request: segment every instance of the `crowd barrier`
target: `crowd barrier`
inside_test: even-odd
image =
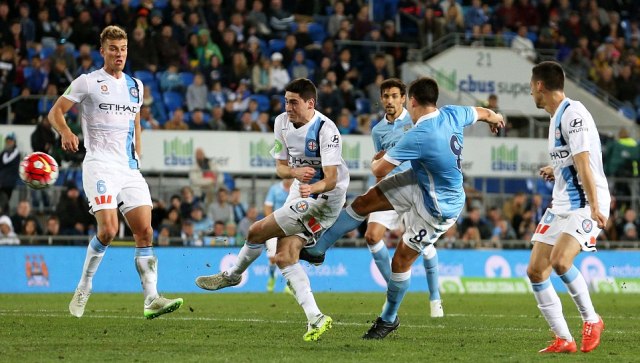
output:
[[[526,275],[526,269],[530,254],[529,250],[455,250],[439,249],[440,286],[442,293],[526,293],[530,291]],[[0,293],[71,293],[75,289],[85,257],[86,247],[48,246],[0,246]],[[329,251],[325,263],[319,267],[303,264],[309,275],[314,292],[384,292],[386,285],[366,248],[336,248]],[[215,273],[232,265],[236,259],[239,248],[186,248],[155,248],[159,263],[159,290],[165,292],[204,292],[195,286],[194,279],[199,275]],[[576,258],[575,265],[580,269],[594,291],[629,293],[640,293],[640,251],[601,251],[596,253],[582,253]],[[94,292],[110,293],[141,292],[140,283],[133,261],[134,251],[132,247],[112,247],[108,249],[93,283]],[[247,270],[240,285],[221,292],[265,292],[269,269],[267,256],[263,254]],[[410,291],[426,291],[426,279],[422,260],[418,259],[412,269],[412,281]],[[555,274],[551,279],[558,292],[567,292],[564,285]],[[284,287],[284,280],[279,273],[277,291]]]

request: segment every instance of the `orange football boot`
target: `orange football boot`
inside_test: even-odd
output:
[[[539,351],[539,353],[575,353],[577,350],[577,348],[575,340],[570,342],[566,340],[559,337],[556,337],[554,341],[547,347]]]
[[[595,323],[587,322],[583,323],[582,335],[583,337],[581,345],[581,351],[586,353],[593,350],[600,344],[600,340],[601,334],[605,327],[604,323],[601,317],[599,317],[599,321]]]

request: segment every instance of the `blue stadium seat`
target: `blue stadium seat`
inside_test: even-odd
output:
[[[309,34],[312,40],[316,43],[322,43],[326,37],[327,35],[325,29],[321,24],[317,23],[310,23],[308,27],[309,31]]]
[[[187,87],[193,83],[194,75],[194,73],[190,72],[180,72],[179,75],[185,87]]]
[[[103,63],[103,59],[101,55],[99,50],[91,50],[91,56],[96,67],[102,67]]]
[[[355,101],[356,108],[356,112],[358,115],[365,114],[369,114],[371,111],[371,105],[369,100],[365,98],[357,98]]]
[[[271,39],[269,42],[269,49],[271,54],[275,52],[280,52],[285,46],[285,41],[282,39]]]
[[[619,108],[618,112],[627,118],[631,120],[635,121],[637,117],[636,110],[632,107],[629,105],[624,105]]]
[[[169,112],[172,112],[178,108],[182,107],[184,102],[184,99],[181,93],[176,92],[172,91],[168,91],[163,93],[163,101],[166,107]]]
[[[29,60],[31,60],[35,55],[36,57],[37,53],[36,49],[30,47],[28,48],[27,49],[27,55]]]
[[[260,94],[255,94],[248,97],[251,99],[255,100],[258,104],[258,110],[261,112],[267,112],[269,109],[270,105],[270,101],[268,97],[268,96]]]
[[[144,70],[140,70],[134,72],[133,76],[141,81],[145,85],[149,83],[155,82],[155,78],[153,73],[150,71]]]
[[[56,50],[53,48],[43,47],[40,52],[40,58],[44,60],[45,59],[49,58],[53,52]]]

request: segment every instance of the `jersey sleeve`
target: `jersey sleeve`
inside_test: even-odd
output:
[[[373,142],[375,153],[379,152],[382,148],[380,137],[381,136],[379,132],[378,133],[374,127],[371,134]]]
[[[79,103],[83,101],[88,94],[88,90],[87,77],[85,73],[74,80],[69,86],[62,96],[66,98],[75,103]]]
[[[594,126],[589,124],[590,118],[584,116],[575,110],[568,111],[563,116],[561,122],[561,128],[564,136],[570,148],[571,154],[575,155],[585,151],[589,151],[590,149],[589,128]]]
[[[417,133],[412,129],[405,134],[394,147],[387,151],[383,158],[387,161],[397,166],[403,162],[409,160],[414,160],[419,158],[421,153],[420,152],[421,142],[416,138]]]
[[[144,95],[144,87],[143,83],[139,80],[135,78],[134,77],[134,81],[137,83],[138,87],[138,91],[139,95],[138,100],[138,109],[139,111],[142,105],[143,105]]]
[[[272,152],[273,157],[277,160],[288,160],[288,150],[285,143],[284,139],[283,130],[284,113],[276,117],[274,124],[274,131],[275,143]]]
[[[446,112],[452,115],[452,119],[460,129],[474,124],[478,119],[478,114],[475,107],[465,106],[457,106],[449,105],[441,108],[441,112]]]
[[[317,141],[320,143],[320,154],[323,166],[342,165],[342,143],[341,136],[336,126],[331,122],[326,122],[320,133],[320,140]]]

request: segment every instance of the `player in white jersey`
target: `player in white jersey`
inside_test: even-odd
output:
[[[246,242],[240,251],[236,263],[232,268],[214,275],[197,277],[196,284],[205,290],[215,290],[239,284],[243,273],[262,252],[265,241],[274,237],[278,238],[275,261],[288,283],[296,299],[305,312],[308,322],[308,330],[303,336],[304,341],[315,341],[326,331],[331,328],[332,319],[319,311],[312,293],[308,276],[298,261],[299,252],[306,244],[314,241],[316,235],[333,224],[345,203],[349,177],[348,170],[342,156],[342,144],[340,134],[335,123],[315,109],[317,96],[316,87],[307,79],[295,79],[285,87],[285,112],[276,118],[274,128],[275,141],[274,156],[277,160],[276,173],[280,178],[294,178],[286,203],[272,214],[252,225]]]
[[[597,235],[606,224],[609,214],[610,197],[602,163],[601,146],[596,125],[591,115],[581,103],[564,96],[564,73],[561,66],[554,62],[543,62],[533,67],[531,81],[531,94],[537,107],[546,110],[551,116],[548,145],[552,165],[541,169],[540,174],[547,180],[555,180],[553,192],[553,207],[547,209],[532,238],[533,247],[527,272],[540,310],[556,337],[550,345],[539,352],[544,353],[576,353],[577,347],[563,315],[561,302],[549,279],[552,268],[565,284],[582,317],[583,322],[581,352],[589,352],[599,345],[604,324],[600,316],[595,312],[584,277],[572,262],[580,251],[595,251]]]
[[[167,299],[157,293],[157,260],[152,247],[151,209],[152,205],[148,186],[139,170],[139,157],[141,153],[139,112],[143,97],[143,84],[123,72],[127,55],[127,33],[117,26],[107,26],[100,35],[100,52],[104,59],[104,68],[76,78],[63,95],[56,102],[48,115],[56,130],[60,133],[63,150],[74,152],[78,151],[78,139],[66,124],[65,115],[74,104],[80,104],[85,147],[87,151],[83,164],[83,185],[91,210],[97,221],[97,233],[89,243],[80,281],[69,305],[70,313],[78,318],[82,316],[92,289],[92,280],[108,246],[114,238],[118,230],[118,207],[135,236],[135,263],[142,284],[144,296],[144,317],[151,319],[178,309],[183,303],[183,299]]]

